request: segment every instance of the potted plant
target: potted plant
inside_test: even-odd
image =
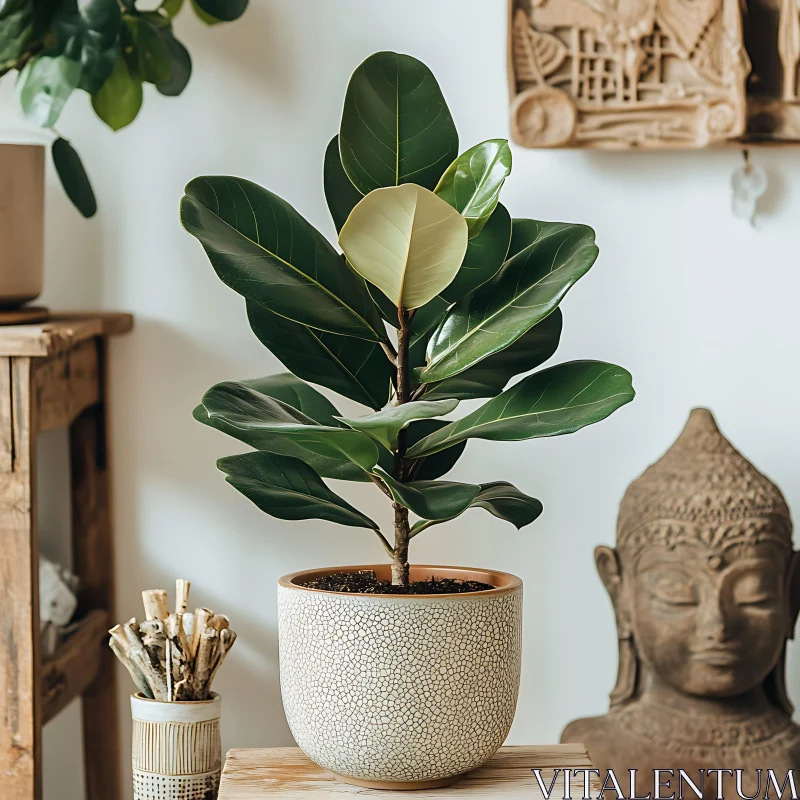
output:
[[[514,715],[520,667],[521,582],[514,576],[489,570],[408,565],[412,538],[477,506],[521,528],[540,516],[541,503],[506,481],[469,484],[442,479],[462,455],[469,438],[507,441],[570,433],[606,417],[635,396],[628,371],[597,361],[573,361],[531,373],[506,389],[511,378],[531,372],[554,354],[561,332],[560,300],[597,259],[593,231],[587,226],[513,219],[497,199],[512,164],[506,140],[488,140],[459,155],[457,131],[437,82],[427,66],[409,56],[384,51],[368,58],[354,73],[347,89],[339,134],[331,140],[324,158],[324,188],[343,254],[330,245],[289,203],[251,182],[235,177],[202,177],[189,182],[181,206],[182,223],[202,244],[220,279],[244,297],[252,331],[292,373],[215,385],[204,396],[194,418],[255,448],[217,461],[228,482],[267,513],[282,519],[321,519],[373,531],[391,563],[310,570],[281,578],[279,589],[281,685],[289,724],[300,747],[316,762],[358,785],[407,788],[443,785],[486,761],[504,741]],[[326,486],[325,478],[373,483],[392,505],[393,535]],[[372,408],[371,414],[344,416],[310,381]],[[457,420],[443,420],[462,400],[489,399]]]
[[[173,33],[173,22],[184,0],[165,0],[154,10],[139,11],[134,0],[8,0],[0,3],[0,77],[17,71],[17,95],[24,118],[37,127],[53,130],[66,103],[75,89],[88,92],[96,115],[115,131],[133,122],[143,103],[143,83],[152,83],[162,95],[179,96],[190,79],[192,64],[188,51]],[[19,305],[40,295],[42,284],[44,161],[42,144],[0,143],[0,229],[4,234],[4,253],[0,260],[0,308]],[[94,192],[76,149],[65,138],[55,134],[50,148],[54,165],[67,196],[84,217],[93,217],[97,208]],[[195,12],[208,24],[236,19],[243,13],[249,0],[190,0]]]

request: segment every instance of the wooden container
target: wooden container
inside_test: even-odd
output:
[[[131,707],[133,720],[132,753],[134,800],[212,800],[217,797],[221,768],[221,750],[220,729],[221,699],[214,692],[208,701],[182,702],[165,702],[148,699],[139,694],[131,695]]]
[[[43,278],[44,205],[44,147],[40,145],[22,144],[0,144],[0,309],[15,308],[38,297],[42,290]]]

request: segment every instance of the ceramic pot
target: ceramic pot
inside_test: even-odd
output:
[[[305,588],[301,584],[309,579],[341,572],[373,569],[381,579],[390,579],[389,565],[326,568],[281,577],[278,590],[281,687],[285,712],[295,741],[313,761],[337,774],[345,782],[372,788],[419,789],[448,785],[488,760],[504,742],[514,717],[520,677],[522,584],[514,575],[486,570],[412,565],[411,581],[431,576],[482,581],[497,588],[475,593],[412,596],[341,593]]]
[[[217,797],[221,767],[221,751],[220,728],[221,701],[218,695],[211,693],[210,700],[189,702],[165,702],[148,699],[139,694],[131,695],[131,708],[133,720],[132,753],[134,800],[212,800]]]
[[[43,272],[44,210],[44,149],[41,145],[19,144],[0,144],[0,309],[13,308],[36,298],[42,292]]]

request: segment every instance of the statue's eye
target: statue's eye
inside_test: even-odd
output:
[[[774,587],[769,584],[762,575],[755,572],[750,572],[740,576],[733,585],[733,600],[738,605],[770,605],[778,601],[778,595]]]
[[[679,606],[690,606],[699,604],[699,594],[692,580],[683,573],[675,571],[652,576],[651,580],[648,584],[648,589],[654,597],[664,603]]]

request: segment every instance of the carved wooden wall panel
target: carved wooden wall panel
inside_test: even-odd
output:
[[[800,62],[800,0],[749,0],[745,9],[741,0],[511,0],[510,41],[511,116],[512,138],[526,147],[694,148],[737,141],[800,139],[800,101],[798,97],[798,66]]]

